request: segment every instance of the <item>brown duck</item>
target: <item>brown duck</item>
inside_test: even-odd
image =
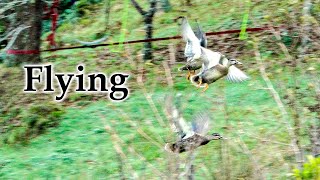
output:
[[[204,136],[196,133],[194,135],[188,138],[184,138],[174,143],[167,143],[165,146],[165,150],[170,151],[168,152],[180,153],[193,150],[199,147],[207,144],[211,141],[213,140],[217,140],[222,139],[222,135],[221,137],[220,134],[216,133],[212,133],[214,134]]]
[[[166,143],[165,148],[166,151],[176,153],[180,153],[194,150],[199,147],[208,144],[210,141],[222,139],[222,137],[219,133],[207,134],[209,130],[209,123],[210,119],[208,115],[203,113],[197,115],[190,126],[187,124],[181,114],[175,106],[170,104],[171,100],[169,98],[167,105],[166,104],[167,110],[167,114],[169,114],[170,119],[172,126],[174,130],[179,136],[177,141],[173,143]]]
[[[203,71],[196,75],[192,76],[191,76],[190,80],[193,85],[200,87],[204,87],[204,88],[203,92],[207,90],[210,84],[222,78],[223,77],[227,76],[227,80],[228,80],[232,82],[241,82],[246,80],[250,78],[240,70],[233,65],[243,64],[235,59],[228,59],[223,55],[221,55],[219,62],[219,63],[210,68]]]
[[[190,79],[190,77],[194,75],[195,75],[195,71],[201,68],[203,63],[202,61],[198,60],[194,61],[187,62],[182,68],[181,66],[179,69],[179,71],[188,71],[187,78],[189,81]]]

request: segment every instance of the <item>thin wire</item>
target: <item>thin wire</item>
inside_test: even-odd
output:
[[[76,46],[66,47],[51,49],[41,50],[41,52],[48,52],[65,50],[72,49],[92,48],[93,48],[105,46],[122,45],[125,44],[130,44],[146,42],[161,41],[173,39],[179,39],[182,37],[180,36],[170,36],[172,37],[155,38],[139,40],[126,41],[120,42],[109,43],[105,43],[94,45],[88,45]],[[216,35],[227,34],[232,34],[241,32],[241,30],[225,30],[227,31],[211,32],[206,33],[206,36]],[[265,31],[270,29],[270,27],[264,26],[266,27],[251,28],[247,28],[246,31],[249,32]],[[276,29],[283,28],[281,27],[283,26],[279,26],[275,27],[272,28]]]

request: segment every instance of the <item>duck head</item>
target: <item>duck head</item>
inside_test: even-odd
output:
[[[176,18],[175,17],[174,22],[177,22],[179,26],[182,25],[182,21],[186,19],[186,17],[184,16],[180,16]]]
[[[231,59],[227,60],[226,66],[229,67],[233,65],[242,65],[242,63],[235,59]],[[225,60],[224,62],[226,62]]]
[[[223,137],[218,133],[214,133],[210,135],[207,135],[207,138],[210,140],[216,140],[223,139]]]
[[[230,59],[229,61],[230,65],[238,65],[236,64],[242,65],[242,63],[235,59]]]

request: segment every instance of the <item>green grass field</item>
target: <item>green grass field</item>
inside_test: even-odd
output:
[[[148,166],[147,162],[164,174],[167,170],[168,155],[163,149],[164,143],[174,141],[174,136],[163,113],[164,99],[170,90],[163,78],[162,81],[152,82],[145,87],[154,102],[159,113],[166,126],[161,127],[154,112],[139,87],[134,88],[129,98],[124,102],[114,104],[104,97],[99,98],[97,102],[87,102],[80,98],[75,105],[65,106],[65,113],[58,127],[49,130],[44,134],[31,140],[27,145],[4,145],[1,149],[1,174],[2,178],[12,178],[27,177],[31,179],[38,178],[88,178],[119,177],[120,160],[113,146],[113,141],[109,133],[105,130],[105,126],[111,126],[124,143],[121,146],[127,157],[124,161],[127,165],[123,168],[128,171],[129,164],[139,177],[154,178],[153,169]],[[222,80],[212,85],[207,92],[202,93],[197,88],[190,85],[186,80],[183,73],[175,71],[178,68],[173,68],[174,79],[175,83],[174,91],[183,94],[183,113],[186,119],[191,120],[196,113],[204,111],[209,112],[213,127],[211,132],[218,132],[228,139],[220,142],[213,142],[197,151],[196,162],[196,167],[200,166],[195,175],[203,177],[203,173],[218,178],[226,174],[226,163],[232,166],[231,177],[251,177],[253,163],[250,158],[255,158],[264,169],[265,175],[272,179],[286,177],[294,166],[294,160],[290,145],[290,140],[279,110],[267,89],[265,84],[259,74],[251,74],[251,81],[241,84],[232,84]],[[128,147],[133,147],[137,153],[146,158],[142,161],[136,154],[129,151]],[[160,77],[164,78],[162,68],[152,67],[153,70],[162,73]],[[302,141],[308,145],[308,135],[303,133]],[[147,134],[153,141],[148,140],[138,132],[142,132]],[[202,172],[202,164],[208,168],[208,172]],[[134,74],[129,84],[134,84]],[[129,177],[130,172],[124,174]],[[71,93],[70,97],[77,96]],[[152,81],[153,77],[147,78]],[[225,153],[226,149],[229,153]]]

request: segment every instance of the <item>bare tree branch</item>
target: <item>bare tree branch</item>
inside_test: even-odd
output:
[[[155,173],[161,177],[164,177],[164,173],[163,175],[158,169],[148,162],[147,163],[147,159],[137,152],[131,145],[127,145],[119,136],[116,131],[111,128],[110,126],[106,125],[105,128],[111,135],[113,139],[113,141],[115,145],[116,143],[119,148],[121,142],[122,146],[128,146],[128,150],[132,153],[133,153],[137,156],[148,165],[148,166],[153,168]],[[126,156],[121,149],[121,151],[120,152],[118,147],[118,150],[120,155],[121,154],[123,158],[126,158]],[[139,177],[138,176],[136,173],[132,175],[134,175],[135,179]],[[132,166],[130,169],[132,170]]]
[[[283,122],[286,126],[290,137],[291,139],[291,145],[295,154],[297,165],[298,163],[299,170],[302,166],[303,162],[303,157],[301,152],[297,143],[299,141],[298,140],[294,131],[294,130],[291,125],[289,115],[285,108],[285,107],[280,97],[280,96],[273,86],[272,83],[268,77],[266,72],[265,70],[265,66],[263,65],[260,53],[258,49],[258,42],[255,42],[254,45],[256,60],[259,65],[259,67],[260,73],[274,99],[282,115]]]
[[[146,13],[142,8],[136,1],[137,0],[131,0],[131,1],[133,5],[137,10],[140,14],[144,16]]]
[[[167,61],[163,61],[163,66],[165,70],[166,77],[168,85],[170,88],[173,88],[174,83],[173,80],[171,73],[171,71]]]
[[[15,33],[18,28],[16,28],[12,30],[7,30],[9,31],[5,36],[4,34],[1,38],[0,36],[0,43],[6,40]]]
[[[14,30],[13,30],[14,32],[11,39],[7,45],[4,49],[5,50],[6,50],[10,49],[13,44],[14,44],[20,33],[24,30],[28,28],[30,28],[30,26],[27,26],[23,25],[21,26],[20,26]]]
[[[315,157],[316,157],[320,156],[320,110],[317,106],[320,107],[320,80],[316,77],[318,76],[313,76],[314,88],[316,96],[316,100],[318,101],[318,105],[316,105],[316,109],[317,107],[316,113],[319,115],[313,119],[311,127],[310,132],[312,147],[312,152]]]
[[[288,93],[289,95],[289,102],[290,100],[289,106],[291,109],[293,114],[294,126],[294,132],[297,138],[297,144],[300,150],[301,154],[301,160],[303,160],[304,159],[302,153],[302,147],[301,147],[299,139],[300,135],[301,122],[299,114],[298,103],[296,99],[296,89],[298,88],[297,71],[299,68],[301,66],[299,61],[291,56],[288,49],[282,41],[281,42],[282,39],[279,31],[276,31],[274,28],[270,27],[271,31],[276,38],[278,42],[277,44],[281,47],[280,48],[285,55],[287,61],[292,62],[293,62],[293,64],[291,68],[291,75],[294,82],[294,86],[293,93]],[[305,49],[303,52],[305,52],[306,49],[308,47],[303,47],[301,48]]]
[[[15,15],[16,15],[16,13],[12,13],[7,15],[0,14],[0,19],[11,18]]]
[[[140,128],[141,126],[136,123],[137,122],[131,120],[129,116],[122,110],[120,109],[115,109],[117,108],[111,105],[108,106],[110,107],[114,110],[120,111],[121,114],[124,120],[131,125],[131,127],[135,128],[140,135],[144,137],[144,138],[148,140],[161,149],[163,148],[162,145],[153,139],[148,135]],[[163,142],[163,139],[159,138],[162,136],[155,136],[158,137],[158,141]]]
[[[310,31],[310,24],[309,20],[310,14],[310,10],[312,5],[311,0],[305,0],[304,2],[302,14],[303,14],[302,18],[303,20],[303,24],[301,30],[303,32],[302,35],[302,43],[300,49],[300,55],[302,58],[303,59],[305,55],[305,53],[308,47],[307,44],[310,39],[309,40],[308,34]]]
[[[6,11],[11,10],[17,6],[25,4],[29,1],[28,0],[24,0],[18,1],[20,0],[14,0],[16,1],[12,1],[7,3],[0,3],[6,5],[0,9],[0,14],[4,14]]]
[[[260,165],[258,161],[254,156],[245,143],[241,138],[239,131],[237,134],[238,134],[238,142],[241,147],[245,153],[249,158],[253,164],[254,166],[253,165],[254,173],[255,177],[260,177],[257,179],[266,179],[266,177],[264,175],[263,169]]]
[[[139,70],[138,70],[140,74],[137,79],[138,84],[139,84],[141,88],[142,86],[143,93],[145,97],[156,117],[156,118],[161,126],[165,127],[165,124],[161,116],[160,115],[160,114],[153,101],[151,96],[146,90],[143,80],[143,63],[141,57],[142,56],[139,56],[140,64],[141,64]]]
[[[153,17],[157,10],[156,7],[157,1],[155,0],[150,0],[150,8],[147,14],[148,15],[146,16]]]
[[[147,12],[143,10],[141,6],[134,0],[131,0],[132,4],[143,17],[143,19],[145,27],[144,26],[146,34],[145,39],[151,39],[153,35],[153,17],[157,10],[156,6],[157,4],[157,0],[149,0],[150,7],[148,11]],[[153,56],[152,55],[152,42],[150,41],[144,43],[144,60],[152,60]]]
[[[169,44],[168,46],[169,50],[170,60],[169,67],[172,67],[176,62],[176,56],[175,52],[176,54],[176,49],[174,44]]]
[[[109,37],[110,36],[105,36],[101,38],[93,41],[82,41],[78,39],[73,40],[76,41],[76,42],[81,44],[84,45],[88,46],[95,45],[102,43],[102,42],[107,40]]]
[[[195,153],[194,151],[190,151],[188,155],[188,159],[186,163],[185,164],[185,171],[180,174],[179,177],[180,178],[184,177],[185,176],[186,176],[188,180],[193,180],[194,178],[194,167],[193,163],[195,158]]]
[[[128,168],[130,172],[130,175],[132,175],[134,179],[137,179],[138,177],[137,173],[135,173],[132,167],[129,163],[125,164],[124,161],[126,159],[128,159],[126,155],[123,151],[121,145],[119,143],[121,140],[119,136],[116,133],[109,125],[105,125],[105,130],[111,134],[111,139],[113,143],[114,148],[116,152],[121,160],[121,166],[126,165]]]

